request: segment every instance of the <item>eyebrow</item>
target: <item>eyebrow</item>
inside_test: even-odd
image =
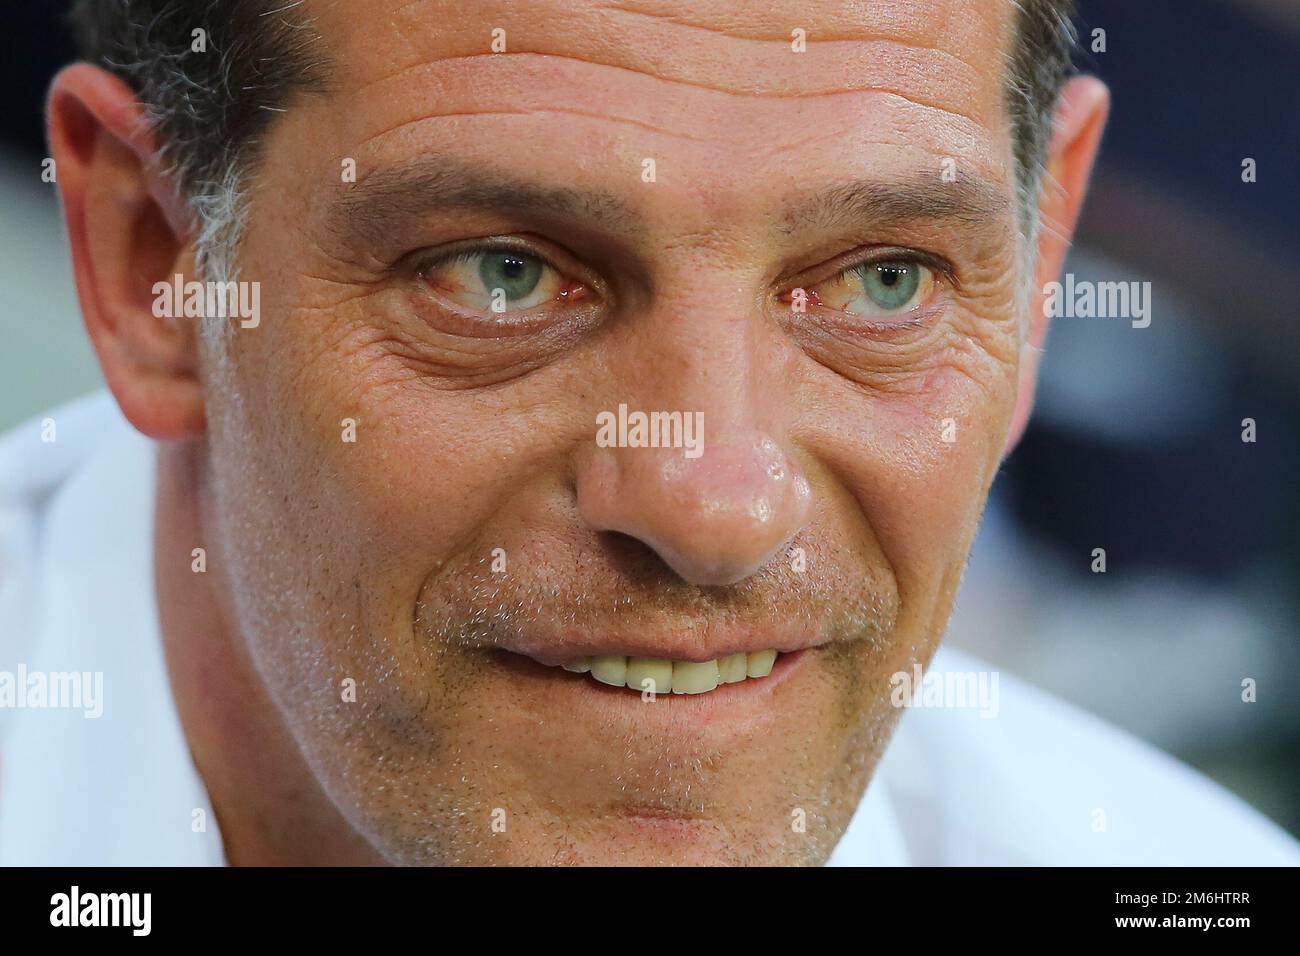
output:
[[[581,221],[610,232],[632,232],[641,226],[641,218],[631,206],[614,196],[590,190],[528,182],[493,167],[437,157],[424,157],[406,164],[380,169],[344,193],[331,210],[330,221],[336,232],[378,245],[404,229],[415,226],[439,209],[491,209]]]
[[[609,193],[568,186],[554,186],[522,179],[500,168],[428,155],[405,164],[379,169],[341,194],[329,212],[329,223],[338,234],[368,245],[381,245],[417,226],[439,209],[490,209],[582,223],[595,230],[628,235],[645,234],[644,220],[632,205]],[[798,195],[787,201],[777,221],[784,232],[852,226],[880,227],[920,222],[955,222],[980,225],[1003,216],[1012,202],[1006,191],[992,180],[960,173],[949,183],[935,173],[915,174],[903,179],[861,179]]]
[[[872,226],[897,225],[921,222],[953,222],[969,225],[983,225],[997,220],[1007,212],[1013,202],[1007,190],[992,180],[959,172],[953,181],[945,181],[936,173],[914,174],[909,178],[898,180],[864,179],[844,183],[829,189],[805,195],[793,203],[782,220],[782,228],[789,232],[814,228],[828,228],[848,224],[866,224]]]

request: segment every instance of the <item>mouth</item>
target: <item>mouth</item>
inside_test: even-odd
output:
[[[707,694],[727,685],[759,680],[769,676],[781,654],[774,649],[748,652],[740,652],[705,661],[690,661],[615,655],[586,657],[556,665],[571,673],[587,675],[599,683],[640,693],[691,695]]]

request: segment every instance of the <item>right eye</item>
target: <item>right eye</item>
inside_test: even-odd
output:
[[[517,249],[464,249],[419,267],[419,275],[444,297],[461,307],[488,317],[511,312],[521,312],[536,308],[550,301],[568,299],[575,285],[541,257]]]

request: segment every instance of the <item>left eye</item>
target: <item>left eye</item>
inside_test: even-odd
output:
[[[566,294],[566,280],[557,270],[539,257],[524,251],[489,250],[467,250],[430,263],[420,269],[420,276],[436,287],[443,296],[472,311],[498,314],[530,309]]]
[[[935,281],[932,270],[918,262],[906,259],[862,263],[844,271],[834,278],[815,287],[818,302],[827,307],[856,315],[883,316],[894,315],[912,311],[927,299]]]

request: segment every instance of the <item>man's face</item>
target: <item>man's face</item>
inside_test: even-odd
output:
[[[889,675],[928,660],[940,637],[1012,419],[1022,338],[1012,146],[1003,95],[1010,4],[965,2],[751,4],[382,2],[313,4],[334,88],[292,104],[267,137],[239,262],[242,279],[261,281],[261,325],[230,331],[228,361],[207,350],[211,529],[221,542],[235,616],[259,671],[322,787],[348,820],[392,862],[819,862],[839,838],[893,727]],[[694,695],[613,687],[558,666],[597,656],[700,662],[767,648],[785,651],[770,674]],[[600,415],[639,412],[703,413],[703,449],[613,446],[598,438]]]

